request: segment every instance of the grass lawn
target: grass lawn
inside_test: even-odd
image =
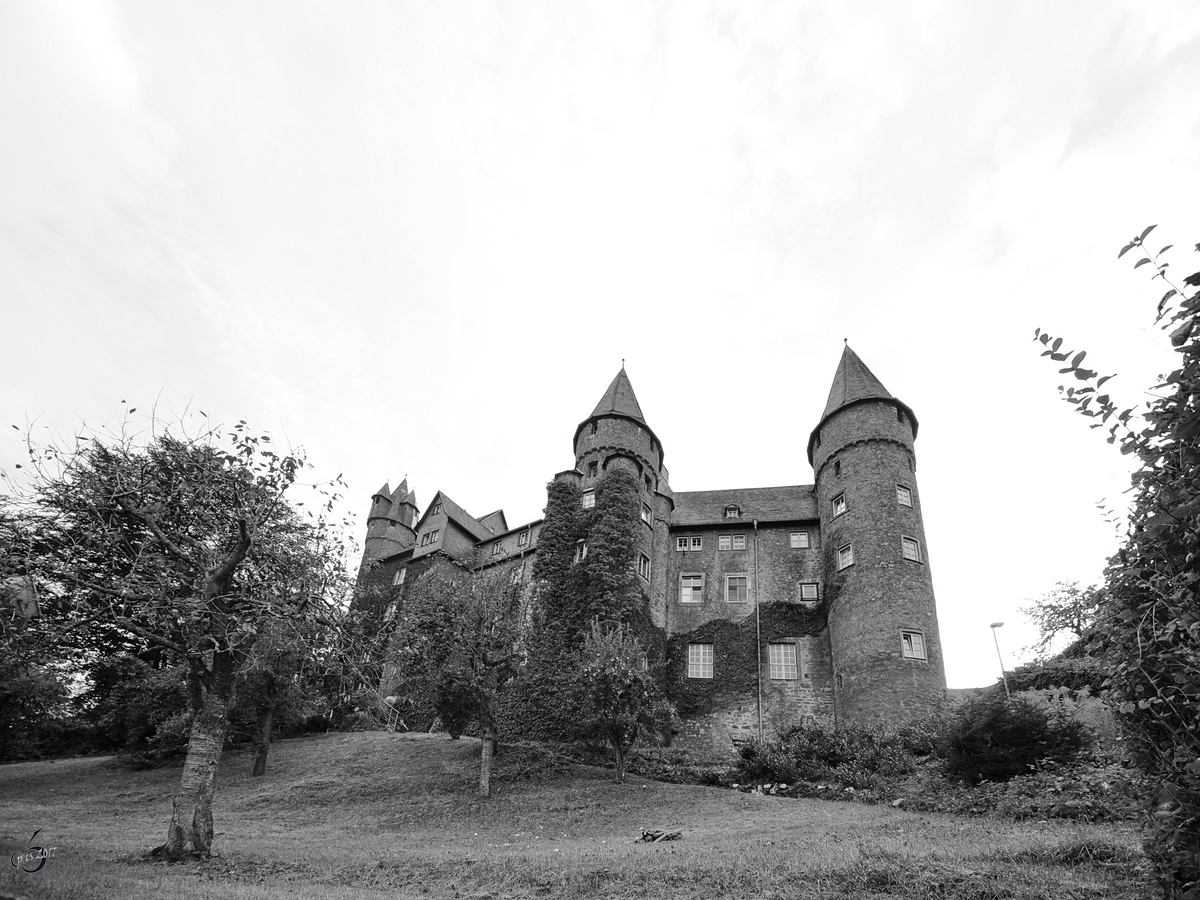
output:
[[[485,802],[474,797],[479,742],[427,735],[370,732],[301,738],[274,744],[267,776],[252,779],[249,752],[226,754],[213,804],[217,835],[212,860],[170,865],[142,857],[164,839],[179,768],[132,772],[107,757],[0,765],[0,848],[6,861],[41,827],[37,843],[58,849],[41,871],[26,875],[5,864],[0,897],[147,900],[421,897],[502,898],[875,898],[1136,898],[1150,895],[1135,829],[1126,824],[1032,823],[910,812],[890,807],[758,796],[721,789],[650,782],[632,775],[624,786],[611,783],[611,772],[561,761],[536,747],[507,747],[497,759],[496,795]],[[682,840],[657,844],[635,843],[641,828],[682,827]]]

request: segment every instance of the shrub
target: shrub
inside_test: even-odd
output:
[[[1090,735],[1085,726],[1067,717],[1061,708],[1047,709],[1023,699],[1009,699],[999,694],[971,700],[964,706],[950,726],[947,738],[947,768],[950,776],[972,783],[983,781],[1004,781],[1030,771],[1041,761],[1068,762],[1089,745]]]
[[[832,781],[858,789],[873,787],[880,778],[906,774],[912,771],[913,765],[903,737],[897,730],[885,726],[860,724],[835,725],[821,720],[810,719],[785,731],[779,738],[771,740],[751,740],[740,748],[739,775],[746,779],[792,783],[796,781]]]

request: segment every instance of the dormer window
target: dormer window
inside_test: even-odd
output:
[[[437,515],[442,513],[443,506],[439,501],[434,507],[432,511],[432,515]]]
[[[502,544],[498,542],[493,545],[492,554],[494,556],[500,555],[502,551]]]
[[[725,506],[725,519],[736,519],[740,518],[741,512],[739,507],[735,505]]]
[[[521,533],[518,539],[518,546],[526,546],[529,542],[530,533],[527,531]]]

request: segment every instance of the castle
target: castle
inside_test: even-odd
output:
[[[945,674],[916,474],[914,443],[919,423],[911,408],[891,395],[847,344],[838,365],[826,406],[806,446],[815,484],[678,492],[670,488],[661,440],[646,421],[623,366],[573,437],[574,466],[554,477],[574,484],[584,509],[595,503],[594,484],[604,472],[620,467],[636,477],[641,486],[642,506],[637,570],[653,623],[665,634],[668,681],[684,721],[683,740],[719,746],[817,714],[843,721],[882,720],[896,722],[934,710],[945,698]],[[542,519],[510,528],[501,509],[476,518],[439,490],[422,513],[406,480],[393,492],[386,483],[372,498],[361,577],[382,589],[381,625],[394,618],[407,582],[441,559],[474,568],[504,566],[530,603],[537,601],[532,576]]]

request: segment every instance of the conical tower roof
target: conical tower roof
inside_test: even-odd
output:
[[[894,400],[894,398],[847,343],[835,374],[825,409],[821,416],[822,422],[840,408],[862,400],[871,399]]]
[[[375,492],[374,497],[383,497],[390,500],[391,498],[391,491],[389,482],[385,482],[381,488]]]
[[[812,463],[814,446],[818,433],[826,421],[837,412],[847,407],[864,401],[875,400],[887,401],[903,409],[911,421],[913,437],[916,437],[918,425],[917,418],[910,408],[891,394],[847,343],[837,367],[825,407],[820,420],[812,432],[808,444],[808,459]]]
[[[645,420],[627,374],[623,366],[608,387],[601,399],[591,414],[591,418],[604,415],[615,414],[633,419],[645,425]]]
[[[619,417],[633,421],[646,431],[659,450],[661,460],[662,452],[661,443],[645,419],[623,364],[619,371],[607,388],[590,416],[578,425],[572,442],[577,442],[584,427],[597,419],[608,417]]]
[[[395,503],[401,503],[408,494],[409,493],[408,489],[407,478],[405,477],[395,491],[391,492],[390,499]]]

